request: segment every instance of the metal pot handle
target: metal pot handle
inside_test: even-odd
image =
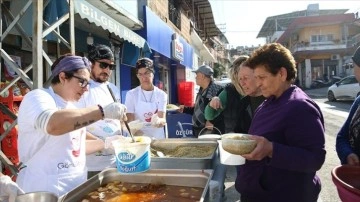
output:
[[[200,131],[198,136],[201,136],[201,132],[202,133],[204,129],[210,128],[211,130],[211,127],[209,126],[207,126],[202,129]],[[221,131],[216,127],[213,126],[212,129],[216,129],[219,133],[221,135],[222,135]]]

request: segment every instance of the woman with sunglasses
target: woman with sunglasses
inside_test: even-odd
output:
[[[109,82],[112,71],[115,67],[114,60],[114,55],[110,47],[102,44],[98,44],[94,45],[88,45],[88,58],[91,62],[90,84],[89,89],[76,105],[80,108],[101,104],[109,104],[115,101],[120,102],[120,90],[114,84]],[[112,139],[113,140],[121,136],[121,126],[119,120],[100,120],[86,127],[88,133],[89,132],[94,137],[88,136],[89,141],[92,139],[100,139],[108,143],[103,150],[97,152],[86,156],[86,163],[88,171],[88,178],[90,178],[106,168],[116,168],[115,160],[115,156],[110,144]]]
[[[165,136],[164,127],[166,123],[165,116],[167,101],[167,94],[163,91],[153,85],[154,73],[153,61],[148,58],[140,58],[136,64],[137,76],[141,85],[127,92],[126,97],[125,104],[127,108],[127,115],[128,121],[139,120],[145,122],[145,126],[141,130],[142,133],[147,136],[158,139],[162,139],[166,137]]]
[[[23,99],[18,112],[18,142],[19,160],[27,166],[18,172],[17,183],[24,192],[31,192],[44,191],[51,192],[59,196],[63,195],[85,181],[87,173],[86,168],[86,154],[98,151],[104,148],[104,142],[100,141],[95,142],[90,146],[85,143],[86,131],[85,126],[102,119],[115,119],[119,120],[123,119],[126,110],[125,106],[115,102],[107,105],[95,105],[85,108],[77,109],[74,104],[88,89],[90,77],[90,62],[87,58],[71,55],[67,55],[59,58],[52,66],[51,87],[44,89],[36,89],[26,94]]]

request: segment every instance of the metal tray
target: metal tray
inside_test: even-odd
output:
[[[157,148],[171,149],[176,147],[180,145],[190,146],[195,145],[204,145],[213,146],[214,150],[212,154],[206,157],[202,158],[192,158],[170,157],[151,157],[151,168],[154,169],[215,169],[215,162],[218,155],[217,148],[218,148],[218,144],[216,140],[208,139],[186,138],[180,138],[178,139],[169,139],[153,140],[151,145]]]
[[[161,169],[151,169],[146,172],[130,175],[126,175],[119,173],[115,168],[111,168],[103,171],[88,180],[84,183],[79,186],[66,194],[60,197],[58,202],[74,202],[81,201],[84,197],[86,195],[92,191],[96,190],[97,188],[110,182],[117,181],[128,182],[132,183],[159,184],[163,184],[176,186],[180,186],[195,187],[204,188],[201,198],[200,202],[208,201],[209,196],[208,191],[208,187],[213,174],[213,170],[195,170],[173,169],[169,170]]]

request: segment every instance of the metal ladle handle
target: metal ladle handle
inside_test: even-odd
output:
[[[126,120],[124,120],[125,125],[131,137],[133,142],[136,142],[134,137],[132,133],[131,132],[130,128]],[[112,90],[108,84],[107,87],[115,103],[116,101],[117,103],[117,101],[114,95]],[[121,126],[121,120],[120,122],[120,128]]]

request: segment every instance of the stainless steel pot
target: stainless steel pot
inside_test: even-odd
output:
[[[28,193],[20,195],[17,196],[15,201],[18,202],[57,202],[58,200],[58,196],[50,192],[30,192],[32,193]]]

